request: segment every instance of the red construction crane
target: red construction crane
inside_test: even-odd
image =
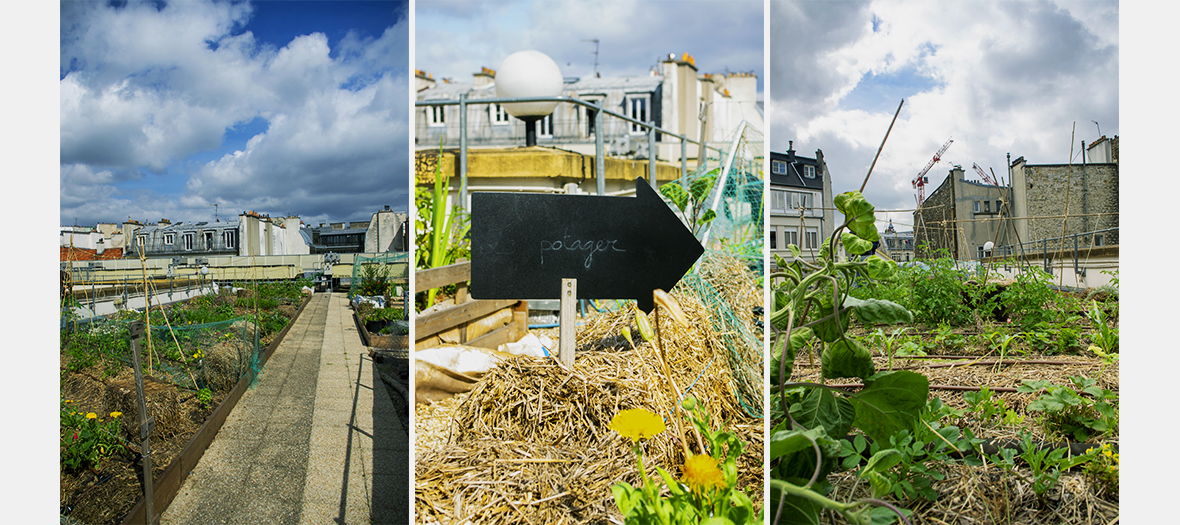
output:
[[[975,163],[973,163],[973,168],[981,177],[984,182],[991,185],[998,186],[997,182],[990,176],[980,167]]]
[[[918,190],[918,203],[921,204],[924,200],[924,186],[929,182],[926,174],[933,165],[937,163],[954,140],[949,139],[942,146],[925,167],[912,181],[912,186]]]

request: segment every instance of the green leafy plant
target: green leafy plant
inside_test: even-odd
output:
[[[693,414],[693,424],[705,439],[710,453],[690,457],[685,462],[680,480],[658,466],[659,481],[649,477],[644,469],[642,447],[639,442],[663,431],[665,427],[659,416],[642,409],[623,410],[613,418],[610,427],[621,435],[632,440],[632,448],[636,456],[642,486],[636,487],[626,482],[619,482],[611,487],[612,494],[627,524],[750,524],[763,522],[763,515],[754,512],[752,500],[737,487],[737,460],[745,446],[732,432],[710,429],[709,415],[699,408],[694,398],[687,397],[682,406]]]
[[[1004,400],[1000,398],[996,398],[987,386],[982,386],[978,392],[964,392],[963,397],[977,417],[985,421],[990,421],[994,419],[1003,417],[1007,409]]]
[[[1037,323],[1045,321],[1054,321],[1060,314],[1056,309],[1049,307],[1055,304],[1059,294],[1050,287],[1051,276],[1033,265],[1017,275],[1016,282],[1005,288],[999,295],[999,299],[1007,308],[1008,314],[1016,319],[1020,326],[1027,330],[1033,329]]]
[[[61,466],[66,469],[92,468],[105,458],[126,453],[126,448],[118,437],[122,412],[112,412],[108,420],[104,422],[95,412],[82,413],[82,409],[75,407],[72,400],[63,399],[60,405],[60,441],[61,449],[60,456]]]
[[[704,226],[716,218],[715,211],[705,206],[705,202],[713,187],[720,167],[711,171],[706,175],[695,179],[686,185],[679,181],[668,182],[659,187],[659,192],[676,207],[694,235]]]
[[[878,328],[870,335],[873,346],[881,349],[883,354],[887,357],[887,366],[889,370],[893,370],[893,359],[898,347],[900,344],[899,337],[907,331],[911,329],[910,327],[902,327],[892,330],[887,336],[882,328]]]
[[[392,287],[392,282],[390,278],[390,269],[387,265],[370,263],[362,265],[360,282],[357,287],[356,294],[364,296],[386,296]]]
[[[966,337],[953,331],[954,329],[949,323],[943,322],[938,324],[934,339],[935,344],[939,345],[946,349],[953,350],[961,349],[966,345],[967,339]]]
[[[841,444],[836,440],[854,426],[873,442],[888,443],[890,437],[912,427],[926,404],[930,384],[924,375],[909,371],[876,372],[869,350],[847,333],[853,313],[865,325],[910,323],[914,316],[898,303],[879,299],[862,299],[849,294],[852,284],[897,278],[896,264],[877,256],[855,261],[837,258],[836,239],[840,240],[848,253],[866,253],[880,237],[874,226],[874,207],[858,191],[838,194],[833,203],[846,218],[822,247],[815,263],[803,261],[798,246],[788,245],[794,260],[789,262],[776,255],[777,269],[770,275],[773,285],[773,308],[769,320],[774,333],[771,352],[777,407],[771,415],[781,419],[773,426],[768,448],[772,465],[771,502],[776,506],[773,524],[818,523],[820,509],[834,510],[852,523],[866,523],[885,514],[904,517],[905,513],[888,503],[877,499],[844,503],[829,499],[826,476],[840,465]],[[821,381],[838,378],[859,378],[866,386],[852,394],[820,383],[789,382],[796,353],[814,339],[820,343]],[[892,461],[885,454],[874,464],[874,470]]]
[[[1119,492],[1119,454],[1113,450],[1109,444],[1103,444],[1100,448],[1094,449],[1098,452],[1093,459],[1085,464],[1084,470],[1087,476],[1100,486],[1100,491],[1106,494],[1112,495],[1117,499]]]
[[[1092,300],[1090,309],[1087,314],[1094,326],[1095,332],[1092,336],[1092,345],[1099,347],[1104,354],[1109,354],[1118,348],[1119,336],[1119,329],[1109,326],[1103,308],[1099,305],[1097,301]]]
[[[208,388],[202,388],[196,393],[196,398],[199,404],[203,409],[207,409],[211,407],[212,397],[212,391]]]
[[[1022,433],[1022,452],[1018,455],[1029,467],[1032,473],[1032,489],[1043,503],[1047,494],[1056,484],[1064,471],[1091,460],[1098,455],[1098,449],[1093,449],[1083,454],[1073,457],[1067,457],[1068,448],[1054,448],[1033,445],[1030,433]]]
[[[442,137],[440,137],[438,160],[435,170],[433,190],[417,187],[416,194],[417,219],[415,223],[417,231],[417,269],[421,270],[449,265],[462,258],[469,257],[469,246],[467,236],[469,229],[469,216],[458,204],[452,205],[449,215],[447,211],[447,179],[442,172]],[[423,291],[424,297],[423,309],[433,306],[438,289]]]
[[[1025,380],[1016,390],[1026,393],[1045,392],[1027,406],[1027,410],[1043,413],[1043,424],[1046,431],[1064,438],[1072,438],[1079,442],[1085,442],[1090,438],[1116,429],[1118,424],[1118,397],[1112,391],[1098,387],[1095,380],[1080,376],[1069,376],[1074,387],[1054,385],[1047,381]]]

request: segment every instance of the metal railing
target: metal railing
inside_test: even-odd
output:
[[[1039,248],[1043,268],[1047,273],[1052,274],[1052,266],[1053,254],[1067,251],[1072,253],[1075,273],[1084,277],[1086,273],[1086,269],[1080,267],[1079,252],[1083,249],[1101,248],[1107,246],[1117,246],[1117,238],[1118,227],[1075,233],[1064,236],[1053,237],[994,247],[992,258],[1005,257],[1005,270],[1011,269],[1007,259],[1013,256],[1020,256],[1022,260],[1028,260],[1035,256]],[[1110,237],[1116,241],[1112,243],[1093,244],[1094,235],[1113,233]],[[1072,246],[1071,250],[1067,244],[1072,240]],[[1055,242],[1050,247],[1050,241],[1062,241]]]
[[[656,141],[654,136],[658,133],[677,138],[681,146],[681,168],[682,176],[688,173],[687,164],[687,145],[692,142],[707,151],[710,149],[724,155],[725,151],[702,142],[690,139],[685,135],[675,133],[655,125],[654,121],[645,122],[605,108],[605,99],[596,104],[570,96],[501,98],[484,98],[469,100],[466,94],[460,94],[458,100],[427,100],[414,102],[416,107],[459,106],[459,144],[460,148],[459,163],[460,178],[459,203],[461,207],[465,207],[467,196],[467,151],[468,141],[467,118],[467,104],[500,104],[522,102],[554,102],[575,104],[594,110],[596,160],[595,164],[596,178],[596,195],[605,195],[605,159],[603,130],[604,118],[608,115],[644,128],[647,136],[649,165],[649,178],[653,178],[656,171]],[[703,166],[707,155],[699,155],[699,163]]]

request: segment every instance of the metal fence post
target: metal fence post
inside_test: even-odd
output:
[[[655,130],[655,126],[654,121],[649,121],[648,134],[649,174],[649,183],[653,188],[657,187],[656,171]]]
[[[597,109],[595,113],[595,134],[596,156],[595,166],[596,176],[596,189],[597,195],[605,195],[605,178],[604,131],[603,127],[604,123],[604,119],[605,99],[600,99],[597,104]]]
[[[678,138],[680,138],[681,154],[680,153],[681,161],[681,173],[682,178],[687,176],[687,145],[686,136],[683,135]]]
[[[467,179],[467,117],[466,102],[467,96],[464,92],[459,95],[459,103],[460,151],[459,167],[460,175],[460,185],[458,197],[460,209],[466,209]]]
[[[141,366],[139,337],[145,332],[145,323],[141,321],[134,321],[128,326],[131,338],[131,349],[136,389],[140,435],[142,442],[142,457],[144,488],[146,523],[151,524],[157,523],[154,508],[152,461],[149,438],[151,432],[154,427],[154,418],[147,415],[144,393],[144,380]]]

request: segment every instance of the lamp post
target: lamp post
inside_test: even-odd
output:
[[[501,63],[496,75],[495,89],[497,97],[508,98],[560,96],[563,82],[561,73],[556,63],[545,54],[534,50],[518,51],[509,56]],[[503,108],[510,114],[524,121],[526,128],[526,146],[536,146],[536,122],[551,114],[559,102],[527,102],[503,104]]]

